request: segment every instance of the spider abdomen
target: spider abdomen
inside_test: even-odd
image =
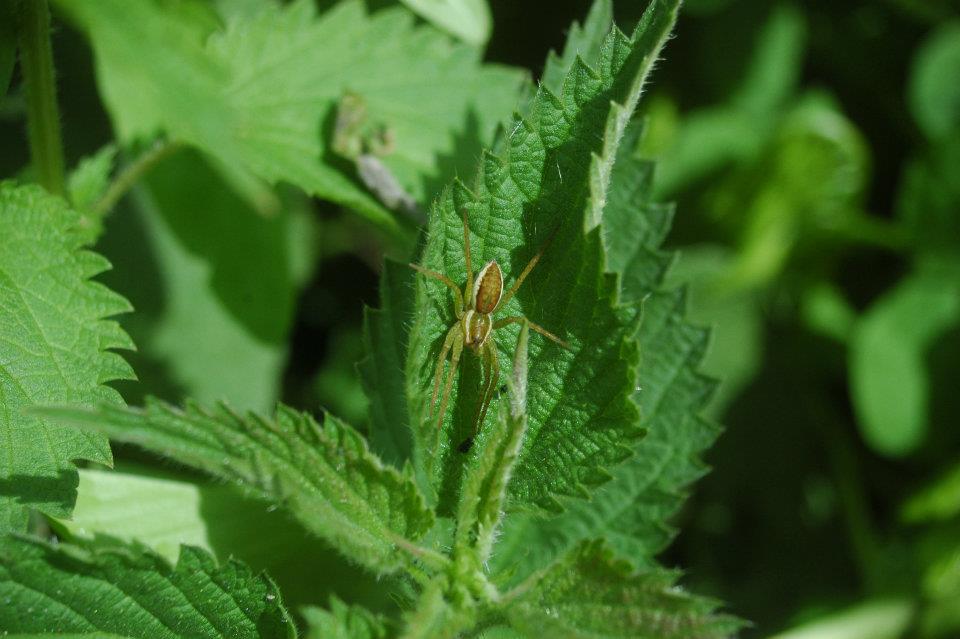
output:
[[[477,313],[486,314],[492,313],[497,307],[503,292],[503,275],[501,269],[495,260],[491,260],[479,272],[475,281],[473,293],[474,309]]]

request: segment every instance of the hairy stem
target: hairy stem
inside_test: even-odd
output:
[[[55,77],[50,39],[50,13],[47,0],[20,0],[18,4],[18,36],[20,55],[20,65],[25,88],[28,118],[28,135],[32,162],[38,182],[50,192],[60,195],[65,194],[64,163],[63,149],[56,95]]]
[[[94,205],[94,211],[100,214],[107,214],[137,181],[163,160],[181,148],[182,143],[166,140],[160,140],[123,169],[116,177],[103,195]]]

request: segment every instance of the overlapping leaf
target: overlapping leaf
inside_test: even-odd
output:
[[[106,0],[96,3],[74,0],[61,0],[57,3],[89,34],[97,56],[98,82],[122,141],[166,131],[172,138],[193,144],[213,155],[242,188],[257,192],[253,176],[270,182],[287,181],[317,195],[352,207],[386,229],[397,231],[397,220],[357,181],[352,166],[330,155],[335,104],[347,89],[364,99],[370,120],[389,129],[396,149],[383,160],[414,198],[423,200],[426,179],[449,178],[457,168],[454,147],[461,160],[472,161],[480,143],[514,105],[521,75],[505,68],[479,64],[476,49],[454,43],[429,27],[414,27],[412,16],[400,7],[369,14],[359,0],[344,1],[318,18],[311,1],[300,0],[285,8],[266,3],[256,15],[228,15],[226,29],[209,34],[207,23],[150,0]]]
[[[294,639],[296,630],[282,603],[277,587],[265,576],[258,576],[236,559],[218,566],[210,555],[195,547],[183,546],[177,565],[172,569],[162,558],[140,545],[125,545],[105,538],[80,546],[64,544],[53,546],[37,540],[9,536],[0,539],[0,625],[2,633],[24,633],[54,637],[72,633],[76,636],[157,639],[195,639],[229,637],[237,639]]]
[[[538,266],[501,316],[522,314],[571,342],[572,353],[543,340],[531,341],[527,439],[511,487],[513,502],[558,508],[557,495],[585,495],[585,486],[601,483],[610,476],[605,469],[629,456],[629,443],[639,435],[636,408],[630,397],[635,387],[636,345],[633,339],[638,313],[636,306],[618,306],[616,280],[607,273],[599,225],[616,148],[647,76],[674,22],[677,2],[653,1],[631,38],[614,28],[604,40],[596,66],[576,58],[558,95],[541,86],[527,112],[508,127],[495,153],[484,154],[480,173],[471,187],[457,182],[431,212],[430,230],[421,261],[428,268],[446,273],[456,281],[465,280],[461,211],[469,217],[475,269],[490,259],[497,259],[510,283],[553,232],[555,238]],[[407,365],[408,398],[416,442],[414,462],[445,496],[453,492],[462,464],[455,447],[470,432],[477,399],[476,360],[469,355],[440,437],[428,413],[432,378],[442,335],[453,320],[450,292],[438,282],[420,281],[416,302],[417,316],[411,329]],[[509,353],[518,331],[504,329],[494,334],[502,353]]]
[[[514,582],[542,567],[586,539],[605,537],[611,548],[639,565],[652,565],[654,557],[674,535],[668,520],[681,505],[688,485],[703,475],[704,467],[697,457],[714,441],[719,428],[698,416],[710,395],[714,384],[696,372],[707,344],[707,333],[684,322],[684,297],[681,292],[663,290],[663,279],[673,256],[658,249],[670,225],[672,208],[651,202],[653,166],[633,156],[641,130],[638,123],[629,128],[614,169],[603,224],[610,268],[620,274],[621,294],[625,300],[644,300],[639,339],[641,355],[637,390],[634,396],[641,409],[641,424],[648,430],[627,461],[611,470],[612,481],[594,490],[589,501],[568,501],[565,513],[546,520],[518,514],[509,520],[494,562],[495,571],[508,569]]]
[[[80,216],[61,200],[34,186],[17,186],[9,182],[0,184],[0,407],[0,439],[3,443],[0,458],[0,529],[21,528],[26,522],[26,508],[32,507],[57,516],[68,516],[74,503],[77,473],[72,461],[80,458],[110,464],[109,444],[103,436],[56,426],[49,420],[23,414],[28,407],[49,403],[94,404],[104,401],[121,402],[118,394],[103,384],[112,380],[133,378],[133,373],[121,357],[107,349],[132,347],[131,341],[115,322],[103,318],[130,310],[126,300],[90,278],[110,267],[100,255],[80,249],[84,235],[77,225]]]
[[[348,557],[380,573],[397,569],[404,560],[396,545],[410,545],[431,527],[433,518],[411,478],[380,462],[356,431],[328,413],[320,425],[311,416],[280,405],[273,420],[250,414],[242,417],[222,404],[209,411],[191,402],[183,411],[153,400],[142,409],[123,409],[104,406],[96,410],[51,409],[45,412],[105,434],[118,441],[134,443],[234,483],[265,499],[284,504],[305,527],[328,540]]]
[[[637,639],[717,639],[730,636],[742,625],[738,620],[715,613],[717,602],[688,594],[675,585],[676,573],[660,568],[635,572],[628,562],[615,560],[601,543],[584,543],[552,566],[531,585],[526,585],[508,609],[508,616],[514,625],[532,636],[554,636],[572,639],[626,638]]]

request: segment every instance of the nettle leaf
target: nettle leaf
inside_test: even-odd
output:
[[[515,595],[506,594],[512,601],[507,610],[507,616],[516,627],[534,636],[560,636],[572,639],[626,638],[637,639],[706,639],[728,637],[743,625],[739,620],[714,613],[717,603],[712,600],[690,595],[675,585],[677,574],[673,571],[657,568],[635,572],[628,562],[618,561],[598,542],[588,542],[581,545],[537,578],[534,583],[521,586]]]
[[[633,337],[637,327],[638,305],[618,305],[616,279],[607,272],[599,223],[616,147],[649,72],[672,27],[679,3],[663,0],[652,3],[631,38],[614,28],[607,36],[594,68],[577,58],[565,80],[560,96],[541,86],[524,116],[514,119],[496,149],[483,155],[480,173],[470,188],[459,182],[446,191],[432,211],[429,232],[421,260],[423,266],[464,282],[465,268],[461,211],[468,215],[475,270],[491,259],[499,261],[509,285],[549,235],[555,237],[537,267],[499,316],[524,315],[572,344],[572,353],[538,337],[531,340],[527,438],[510,487],[513,503],[559,509],[558,495],[586,495],[586,488],[609,479],[608,468],[630,455],[629,444],[640,435],[636,406],[630,397],[635,387],[637,352]],[[443,336],[454,320],[449,290],[438,282],[418,277],[415,320],[411,330],[406,372],[408,400],[416,441],[414,463],[445,501],[454,494],[463,465],[456,446],[472,433],[479,388],[477,359],[468,353],[439,438],[435,421],[429,417],[433,373]],[[504,362],[520,330],[514,325],[494,333]]]
[[[564,79],[578,57],[591,64],[598,60],[603,43],[613,24],[613,0],[596,0],[592,3],[587,17],[582,25],[575,21],[570,27],[562,53],[558,54],[551,50],[548,55],[541,80],[541,84],[557,95],[562,92]]]
[[[412,15],[399,6],[369,15],[360,0],[342,2],[318,17],[312,1],[301,0],[283,8],[267,2],[256,15],[228,15],[225,28],[208,35],[206,22],[149,0],[106,0],[94,4],[80,0],[59,0],[58,4],[89,35],[96,54],[99,86],[123,142],[165,131],[172,139],[192,144],[211,154],[242,189],[251,189],[252,176],[273,183],[285,180],[310,193],[351,207],[388,231],[398,232],[398,221],[360,184],[352,164],[334,156],[330,150],[336,104],[345,91],[359,95],[366,104],[369,122],[386,127],[395,145],[391,154],[381,159],[405,189],[421,202],[431,189],[425,181],[450,178],[461,162],[472,162],[482,142],[515,103],[523,77],[513,69],[479,64],[479,52],[469,45],[456,44],[429,27],[415,27]]]
[[[277,401],[299,291],[309,277],[314,264],[313,245],[315,238],[312,213],[297,192],[282,199],[283,207],[270,217],[261,216],[231,190],[202,155],[187,148],[157,165],[135,192],[126,215],[111,217],[99,247],[116,265],[107,282],[128,297],[138,311],[124,320],[141,351],[130,359],[142,382],[131,390],[175,401],[187,395],[204,404],[224,400],[241,410],[269,411]],[[143,397],[126,397],[131,403]]]
[[[433,525],[433,516],[411,478],[384,464],[368,449],[365,440],[353,428],[327,413],[321,425],[311,416],[280,405],[272,420],[253,414],[239,415],[223,404],[209,410],[191,402],[182,410],[152,399],[141,410],[102,406],[96,410],[46,409],[45,413],[104,434],[117,441],[136,444],[233,483],[266,500],[283,504],[307,529],[330,541],[344,555],[375,571],[389,572],[401,567],[404,558],[396,546],[409,547]]]
[[[218,566],[211,556],[198,548],[183,546],[175,568],[140,544],[123,544],[105,537],[80,545],[65,544],[51,545],[36,539],[9,536],[0,539],[0,601],[0,629],[10,632],[62,637],[66,632],[85,637],[115,636],[129,638],[160,639],[242,638],[284,639],[297,637],[295,628],[282,603],[279,591],[269,578],[255,573],[235,559]]]
[[[26,522],[27,508],[36,508],[54,516],[68,516],[73,506],[78,479],[73,460],[84,459],[110,465],[111,455],[106,437],[69,428],[57,428],[51,420],[23,413],[31,406],[54,403],[90,405],[105,401],[121,403],[118,393],[103,384],[112,380],[133,378],[133,372],[121,357],[107,349],[134,347],[117,323],[104,318],[131,310],[126,300],[90,278],[110,267],[100,255],[80,249],[84,235],[77,225],[80,216],[62,200],[35,186],[19,186],[6,181],[0,184],[0,383],[0,435],[5,453],[0,457],[0,529],[22,529]]]
[[[511,583],[520,580],[585,540],[603,537],[618,554],[640,565],[652,566],[656,554],[665,548],[676,532],[667,522],[685,500],[687,487],[705,473],[705,467],[698,457],[717,437],[720,428],[699,416],[710,396],[715,383],[696,372],[707,347],[708,333],[685,322],[685,297],[681,291],[664,290],[663,282],[673,257],[659,248],[669,228],[673,207],[653,203],[653,166],[634,155],[641,130],[639,122],[633,122],[627,131],[613,173],[602,223],[610,267],[620,274],[621,300],[644,300],[639,336],[641,361],[634,398],[640,406],[641,424],[648,430],[624,463],[611,469],[612,480],[594,490],[589,501],[569,501],[565,513],[546,519],[520,513],[509,518],[493,561],[493,570],[509,576]]]
[[[335,597],[331,597],[329,610],[311,606],[304,608],[301,612],[308,625],[306,639],[386,639],[389,635],[389,626],[385,619],[372,613],[361,606],[347,604]]]

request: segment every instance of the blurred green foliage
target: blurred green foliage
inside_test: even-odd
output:
[[[681,251],[669,281],[688,285],[692,318],[714,331],[703,371],[721,380],[706,412],[727,429],[707,459],[713,469],[678,518],[680,533],[664,560],[688,568],[691,589],[715,595],[755,625],[742,635],[799,638],[960,637],[960,218],[960,7],[951,0],[887,0],[795,3],[754,0],[689,0],[651,91],[640,103],[646,131],[635,151],[655,163],[656,198],[678,202],[670,246]],[[116,266],[103,280],[132,301],[138,312],[122,320],[140,350],[130,361],[142,380],[120,386],[129,402],[149,393],[175,401],[185,394],[264,410],[280,397],[302,406],[324,406],[360,425],[368,412],[355,364],[361,356],[361,307],[374,302],[381,254],[401,254],[406,238],[362,222],[344,209],[284,190],[266,218],[248,192],[229,182],[237,176],[192,151],[181,151],[159,164],[106,221],[98,247]],[[68,164],[81,166],[68,186],[79,209],[90,207],[92,237],[101,231],[93,210],[114,161],[127,167],[138,149],[106,147],[114,137],[94,80],[91,52],[80,34],[62,25],[54,40]],[[482,23],[487,4],[465,0],[442,12],[412,0],[404,4],[475,46],[487,40],[486,60],[542,71],[543,50],[561,45],[560,30],[587,11],[587,1],[558,1],[547,16],[539,4],[491,1],[492,31]],[[274,574],[293,607],[317,598],[310,570],[326,570],[353,586],[339,595],[381,610],[381,590],[317,542],[317,567],[282,565]],[[16,71],[0,107],[0,174],[15,175],[28,163],[21,87]],[[156,492],[187,491],[219,520],[240,511],[242,499],[219,487],[197,489],[189,476],[162,477],[143,480]],[[188,513],[175,522],[216,552],[237,552],[259,569],[270,553],[231,536],[226,524],[207,531]],[[430,132],[439,156],[426,158],[432,176],[471,163],[482,133],[470,130],[463,141]],[[0,14],[0,92],[10,83],[13,47]],[[98,504],[79,502],[76,527],[97,519]],[[118,458],[139,465],[155,461],[133,450],[119,449]],[[285,527],[252,506],[253,517],[270,531]],[[202,2],[182,2],[178,10],[214,16]],[[617,17],[628,23],[642,10],[623,2]],[[512,95],[513,74],[499,79],[499,93]],[[239,13],[251,3],[217,2]],[[114,482],[94,474],[83,474],[81,482]],[[375,220],[380,204],[363,200]]]

